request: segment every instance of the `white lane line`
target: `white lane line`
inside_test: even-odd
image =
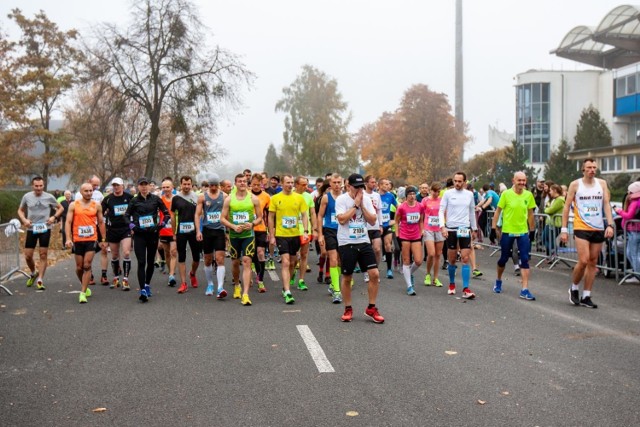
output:
[[[297,325],[297,329],[306,345],[309,352],[316,365],[319,372],[322,373],[331,373],[335,371],[315,337],[307,325]]]
[[[280,280],[276,272],[274,271],[268,270],[267,272],[272,281],[276,282]]]

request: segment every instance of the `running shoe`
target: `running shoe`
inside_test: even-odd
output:
[[[250,302],[249,295],[247,294],[243,294],[241,300],[241,304],[245,306],[249,306],[252,305],[251,300]]]
[[[326,275],[324,279],[324,283],[328,285],[331,284],[331,279],[330,275]]]
[[[448,265],[449,265],[448,261],[445,260],[443,264],[441,269],[443,270],[447,270],[448,269]]]
[[[151,298],[153,296],[152,294],[150,285],[146,285],[145,284],[144,289],[146,292],[148,297]]]
[[[148,300],[148,296],[146,291],[144,288],[140,290],[140,294],[139,299],[141,303],[146,303]]]
[[[332,290],[332,303],[337,304],[338,304],[342,302],[342,299],[341,292],[337,291],[338,292],[333,292]]]
[[[177,282],[174,276],[172,275],[169,276],[168,286],[171,287],[175,287],[177,284]]]
[[[286,304],[292,304],[296,301],[295,300],[293,296],[290,292],[283,292],[283,296]]]
[[[85,292],[86,297],[90,297],[92,296],[92,292],[89,287],[88,289],[87,287],[87,290]]]
[[[260,293],[264,293],[266,292],[266,288],[263,282],[261,281],[259,281],[258,284],[258,292]]]
[[[455,295],[456,291],[456,289],[455,284],[450,284],[449,287],[448,291],[448,295]]]
[[[191,272],[189,273],[191,286],[194,288],[197,288],[198,286],[198,281],[195,273],[193,272]]]
[[[392,279],[394,278],[393,274],[393,270],[392,269],[388,269],[387,272],[387,279]]]
[[[432,283],[431,279],[431,275],[429,274],[428,273],[425,277],[424,281],[424,285],[426,286],[430,286]]]
[[[438,279],[436,278],[434,281],[434,286],[437,287],[441,287],[443,286],[442,282]]]
[[[82,292],[80,292],[79,297],[79,303],[85,303],[89,302],[87,300],[86,294]]]
[[[240,299],[241,297],[241,286],[239,285],[234,285],[234,289],[233,298],[236,299]]]
[[[323,276],[322,272],[319,272],[318,276],[317,277],[317,283],[318,283],[322,284],[324,279],[323,280]]]
[[[308,290],[308,288],[304,280],[302,279],[300,279],[297,286],[298,288],[298,290],[304,291]]]
[[[36,283],[37,289],[38,290],[46,290],[46,288],[43,283],[42,279],[38,279]]]
[[[580,305],[585,307],[590,308],[596,309],[598,306],[592,302],[590,296],[586,296],[588,297],[583,297],[580,301]]]
[[[368,283],[369,281],[369,276],[368,272],[365,272],[364,275],[364,279],[365,283]]]
[[[520,276],[521,274],[520,268],[519,266],[515,266],[514,269],[514,275],[516,276]]]
[[[188,287],[186,283],[182,283],[179,288],[177,292],[177,293],[182,294],[188,291]]]
[[[224,299],[227,295],[227,294],[226,290],[222,289],[219,289],[217,293],[216,298],[220,300]]]
[[[473,277],[481,277],[483,274],[483,272],[478,269],[474,269],[472,272]]]
[[[346,307],[344,313],[341,317],[341,321],[346,322],[351,322],[353,317],[353,309],[350,307]]]
[[[409,286],[407,289],[407,295],[411,296],[415,296],[416,294],[416,293],[413,286]]]
[[[307,264],[306,268],[306,272],[311,272],[311,267]]]
[[[110,285],[110,287],[111,289],[116,288],[120,286],[120,282],[118,277],[115,277],[112,281]]]
[[[208,296],[213,296],[214,292],[214,286],[212,285],[208,285],[206,289],[205,295]]]
[[[358,266],[360,265],[356,265],[356,267],[354,269],[353,273],[360,273],[361,271],[360,267]]]
[[[96,284],[93,274],[92,274],[89,282],[89,286],[94,286]]]
[[[39,274],[37,270],[35,272],[30,275],[26,282],[26,286],[29,287],[31,287],[35,282],[38,275]]]
[[[569,291],[570,297],[570,301],[575,305],[580,305],[581,300],[580,302],[579,290],[572,290],[570,287]]]
[[[530,301],[534,301],[536,298],[532,295],[528,289],[529,288],[526,288],[522,289],[519,296],[521,297],[519,298],[525,299]]]
[[[109,284],[109,281],[107,277],[105,276],[101,276],[100,281],[101,285],[106,286],[110,285]]]
[[[372,319],[374,323],[384,323],[384,317],[381,316],[378,311],[377,307],[372,307],[374,308],[368,308],[366,309],[364,314]]]
[[[493,288],[493,292],[496,293],[501,293],[502,289],[502,281],[500,280],[496,280],[495,284]]]
[[[472,299],[475,298],[475,294],[468,288],[464,288],[462,294],[462,298],[468,299]]]
[[[160,261],[156,260],[154,263],[154,267],[156,268],[160,268],[161,264],[160,265]]]
[[[124,277],[122,281],[122,290],[125,291],[129,291],[130,289],[128,278]]]

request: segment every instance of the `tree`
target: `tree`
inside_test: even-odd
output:
[[[577,126],[575,138],[574,150],[612,146],[612,137],[609,128],[597,109],[590,104],[589,107],[585,108],[582,112]]]
[[[524,172],[527,177],[527,182],[529,186],[535,183],[537,178],[537,171],[532,167],[527,165],[528,159],[523,145],[514,139],[511,147],[507,147],[505,153],[505,159],[504,163],[498,163],[495,175],[495,181],[499,182],[503,182],[509,187],[515,172]]]
[[[289,169],[289,167],[281,154],[278,154],[277,150],[273,143],[271,143],[268,148],[265,159],[263,170],[267,172],[270,175],[286,173]]]
[[[189,0],[147,0],[132,3],[132,23],[123,33],[113,24],[103,24],[96,33],[97,45],[91,49],[96,65],[93,71],[111,81],[122,95],[138,104],[148,115],[150,126],[145,175],[153,178],[155,166],[158,160],[158,147],[163,115],[171,116],[171,122],[190,128],[194,126],[214,128],[215,117],[223,106],[236,106],[240,103],[238,91],[242,85],[251,83],[252,75],[233,53],[220,48],[208,49],[204,42],[205,38],[204,27],[199,19],[194,6]]]
[[[50,174],[59,174],[64,172],[70,167],[66,159],[65,141],[59,134],[52,132],[50,127],[52,116],[61,97],[75,86],[78,74],[84,60],[82,52],[72,45],[77,36],[77,30],[60,31],[55,23],[49,20],[43,11],[38,12],[33,19],[26,18],[19,9],[13,9],[8,17],[16,22],[21,32],[19,40],[14,44],[10,44],[15,50],[8,49],[5,41],[0,49],[4,54],[3,74],[8,72],[12,74],[12,78],[2,77],[3,83],[8,84],[11,89],[9,94],[0,95],[4,104],[3,113],[5,117],[11,120],[11,133],[2,139],[3,154],[14,149],[16,144],[31,167],[30,173],[37,173],[43,177],[46,185]],[[36,143],[42,144],[43,152],[41,156],[28,155]],[[32,120],[30,114],[34,114],[38,117]]]
[[[501,149],[495,149],[475,156],[469,160],[463,165],[462,169],[467,175],[469,179],[477,179],[482,184],[492,182],[501,182],[496,179],[496,172],[499,168],[499,165],[506,162],[507,154],[510,147],[506,147]]]
[[[569,184],[572,180],[576,178],[576,170],[574,161],[568,159],[567,155],[571,150],[568,142],[566,139],[562,139],[556,149],[552,151],[548,160],[545,165],[545,179],[561,184]]]
[[[352,171],[357,167],[357,152],[352,145],[347,128],[352,116],[347,110],[347,103],[342,100],[342,96],[338,89],[337,81],[319,70],[309,65],[304,65],[301,73],[291,85],[283,89],[283,98],[276,103],[276,111],[285,112],[285,129],[283,133],[284,142],[282,150],[290,160],[291,166],[296,173],[312,175],[323,175],[329,170],[344,173]]]

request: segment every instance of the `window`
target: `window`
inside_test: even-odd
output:
[[[612,172],[621,170],[621,156],[608,156],[610,157],[605,157],[601,159],[601,172]]]
[[[630,155],[627,155],[627,170],[629,171],[640,170],[640,154],[634,154]]]
[[[616,79],[616,97],[622,97],[626,95],[626,79],[623,77],[619,77],[621,78]]]
[[[549,157],[550,137],[549,133],[550,125],[550,83],[533,83],[518,86],[516,90],[516,115],[517,119],[516,134],[516,140],[523,145],[526,154],[530,162],[537,163],[543,163],[547,161]]]
[[[636,74],[632,74],[634,75],[627,76],[626,79],[626,93],[627,95],[631,95],[636,93]]]

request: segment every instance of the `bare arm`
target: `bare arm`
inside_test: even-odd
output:
[[[201,217],[203,213],[203,208],[205,196],[204,195],[200,195],[197,202],[195,214],[194,223],[196,231],[196,240],[200,241],[202,240],[201,223]]]

